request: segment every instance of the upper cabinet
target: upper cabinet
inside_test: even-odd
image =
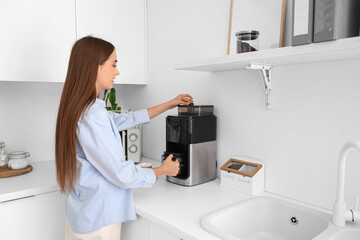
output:
[[[120,74],[116,78],[115,83],[126,84],[147,84],[146,69],[146,34],[147,30],[146,19],[146,0],[76,0],[76,13],[77,39],[89,35],[101,38],[110,42],[115,46],[118,62],[118,67]]]
[[[0,42],[0,81],[24,81],[47,82],[63,82],[66,76],[67,66],[71,48],[76,39],[75,30],[75,4],[74,0],[23,0],[9,1],[0,1],[0,29],[1,33]]]
[[[71,49],[76,40],[84,36],[89,35],[102,38],[113,43],[116,49],[120,74],[114,83],[129,84],[146,84],[146,0],[30,0],[17,0],[15,1],[0,1],[0,81],[22,81],[45,82],[64,82]]]

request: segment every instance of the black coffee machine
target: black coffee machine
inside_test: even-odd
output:
[[[167,176],[167,181],[181,185],[187,186],[191,186],[203,183],[212,180],[216,178],[216,117],[213,113],[214,107],[213,105],[195,105],[191,104],[188,106],[182,105],[178,106],[178,115],[170,115],[166,117],[166,150],[162,156],[162,160],[165,160],[169,154],[173,154],[173,161],[178,159],[180,163],[180,170],[177,176],[173,177]]]

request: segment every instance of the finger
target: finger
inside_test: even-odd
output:
[[[190,95],[188,94],[184,94],[180,96],[182,97],[180,98],[184,99],[188,99],[192,100],[194,98]]]
[[[181,103],[183,104],[187,104],[192,103],[192,101],[186,100],[182,100]]]
[[[184,96],[189,98],[192,99],[194,98],[189,94],[184,94]]]
[[[181,103],[183,104],[187,104],[188,102],[188,104],[193,102],[193,100],[188,98],[183,98],[185,99],[181,99]]]

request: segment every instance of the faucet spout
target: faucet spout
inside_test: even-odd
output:
[[[345,165],[349,150],[354,147],[360,154],[360,142],[358,141],[348,141],[342,148],[339,155],[338,170],[337,191],[337,195],[336,200],[333,207],[333,223],[338,226],[344,226],[345,224],[345,220],[350,217],[347,217],[348,213],[346,213],[346,205],[344,199],[345,177]]]

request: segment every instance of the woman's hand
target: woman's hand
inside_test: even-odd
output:
[[[191,95],[187,94],[179,94],[178,96],[171,100],[169,102],[170,105],[169,108],[172,109],[181,104],[184,105],[190,105],[188,104],[193,103],[193,97]]]
[[[166,175],[171,176],[176,176],[178,173],[180,168],[179,167],[179,161],[177,160],[174,161],[172,160],[173,156],[171,153],[165,160],[161,166],[162,167],[164,168],[164,171]]]
[[[166,111],[170,109],[172,109],[181,104],[186,105],[190,105],[188,104],[193,103],[193,98],[191,95],[187,94],[181,94],[169,101],[158,105],[147,109],[149,116],[150,120],[151,119]]]
[[[172,161],[173,156],[171,153],[164,161],[162,165],[160,167],[154,168],[153,167],[154,174],[155,172],[156,177],[158,177],[162,175],[172,176],[176,176],[178,174],[180,167],[179,162],[178,160],[174,161]]]

